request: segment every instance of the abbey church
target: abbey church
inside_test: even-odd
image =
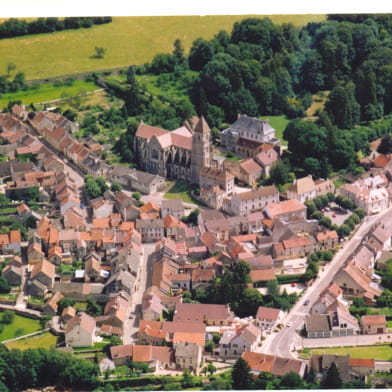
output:
[[[211,167],[212,163],[212,157],[211,132],[206,120],[202,117],[192,122],[185,122],[183,127],[170,132],[161,128],[150,126],[142,122],[140,123],[135,135],[134,144],[134,150],[139,164],[142,170],[165,177],[171,178],[190,183],[199,184],[199,178],[200,170],[204,167]]]

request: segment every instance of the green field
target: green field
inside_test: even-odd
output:
[[[268,119],[270,124],[275,130],[275,136],[281,140],[281,144],[283,145],[287,145],[287,143],[283,138],[283,133],[289,121],[285,115],[280,115],[278,116],[265,116],[261,118],[264,119]]]
[[[328,354],[345,355],[349,354],[353,358],[363,358],[381,360],[392,360],[392,347],[388,344],[378,344],[380,345],[367,346],[345,347],[316,348],[309,350],[312,354]]]
[[[177,199],[179,198],[183,200],[183,202],[193,204],[202,204],[196,200],[192,198],[191,193],[190,194],[192,187],[188,184],[187,184],[177,181],[171,188],[164,196],[164,198],[169,199]]]
[[[18,71],[24,72],[27,79],[37,79],[73,73],[101,70],[150,62],[155,54],[162,52],[168,53],[173,51],[173,41],[178,38],[182,40],[185,49],[188,50],[195,39],[199,37],[210,39],[221,29],[231,31],[233,23],[248,17],[245,15],[215,15],[211,16],[158,16],[136,17],[114,17],[112,23],[92,27],[88,29],[70,30],[59,32],[26,36],[0,40],[0,74],[6,73],[8,63],[13,62],[16,66]],[[271,20],[276,23],[292,22],[295,26],[301,26],[311,22],[319,22],[326,19],[326,15],[270,15]],[[106,53],[103,59],[94,58],[96,46],[106,48]]]
[[[41,84],[36,88],[30,88],[25,91],[20,91],[13,93],[9,93],[0,95],[0,108],[7,106],[9,101],[15,101],[19,100],[26,105],[33,103],[35,104],[59,99],[63,98],[70,97],[99,89],[93,82],[87,82],[83,80],[74,80],[70,86],[64,85],[57,86],[52,83]]]
[[[16,349],[25,350],[31,348],[42,348],[49,349],[52,347],[56,347],[58,337],[57,337],[49,332],[44,333],[31,337],[14,341],[9,343],[7,343],[7,347],[11,349]]]
[[[0,334],[0,342],[6,340],[11,339],[15,337],[15,331],[18,329],[23,329],[23,335],[31,333],[42,329],[38,320],[35,320],[17,315],[16,314],[12,324],[5,325],[4,330]]]

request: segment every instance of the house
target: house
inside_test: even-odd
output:
[[[238,181],[251,186],[255,186],[260,179],[263,171],[262,167],[252,158],[248,158],[239,162],[233,161],[226,159],[223,163],[224,169],[231,173]]]
[[[333,182],[329,179],[323,180],[325,179],[319,179],[314,182],[316,187],[316,195],[317,197],[320,196],[330,193],[334,194],[335,192],[335,186]]]
[[[296,218],[302,220],[306,220],[306,213],[307,209],[305,205],[294,198],[293,200],[288,200],[280,202],[274,202],[266,206],[264,210],[269,219],[279,219],[284,221],[288,221],[292,218]]]
[[[346,266],[338,271],[335,276],[333,280],[343,291],[343,296],[364,296],[365,301],[370,301],[370,304],[374,299],[374,297],[381,295],[381,291],[376,283],[372,281],[370,277],[366,275],[366,273],[356,266],[351,262]]]
[[[240,193],[233,194],[231,198],[231,203],[230,210],[233,215],[237,215],[244,216],[252,212],[264,209],[266,206],[271,205],[279,202],[279,192],[275,186],[268,186],[260,188]]]
[[[165,234],[164,229],[164,223],[162,219],[136,219],[136,230],[139,231],[142,236],[142,242],[153,242],[162,240]]]
[[[94,318],[90,316],[83,312],[81,312],[68,321],[65,333],[65,342],[67,346],[76,347],[89,347],[93,346],[95,341],[96,325]]]
[[[241,356],[242,352],[247,351],[256,351],[258,344],[260,341],[261,333],[260,329],[252,324],[248,324],[237,329],[230,329],[224,331],[221,338],[219,342],[219,356],[224,357],[232,357]]]
[[[284,316],[284,312],[280,309],[259,306],[256,314],[255,321],[255,325],[262,330],[267,330],[271,331],[274,327],[280,323]]]
[[[96,321],[97,327],[100,327],[100,334],[106,336],[114,335],[117,336],[122,336],[124,332],[124,324],[128,318],[129,308],[129,303],[127,297],[123,293],[119,292],[117,295],[109,299],[104,308],[103,316],[96,317]]]
[[[179,220],[184,217],[185,213],[183,205],[182,199],[168,199],[170,200],[163,199],[161,203],[161,218],[165,218],[165,217],[170,215],[178,219]]]
[[[162,317],[164,311],[167,312],[167,310],[162,304],[161,298],[157,295],[151,292],[148,292],[144,294],[142,302],[142,319],[150,321],[160,320]]]
[[[323,380],[327,375],[329,369],[334,362],[338,371],[341,379],[344,383],[350,381],[350,355],[344,355],[324,354],[322,355],[312,355],[310,361],[310,367],[314,369],[317,378]]]
[[[374,334],[385,333],[386,331],[386,319],[385,315],[363,315],[360,320],[361,332],[364,334]]]
[[[65,297],[58,291],[56,291],[53,295],[45,304],[43,308],[43,314],[47,315],[54,316],[57,314],[58,304],[59,301]]]
[[[108,294],[113,293],[117,293],[123,291],[130,296],[135,291],[136,278],[133,274],[124,268],[122,268],[111,275],[105,285],[104,291]]]
[[[251,370],[251,374],[255,376],[263,372],[268,372],[273,374],[277,376],[282,376],[288,373],[292,372],[297,374],[301,377],[303,377],[305,373],[307,367],[305,361],[289,358],[276,357],[276,356],[248,351],[244,351],[241,356],[248,364]]]
[[[43,259],[42,261],[34,265],[30,275],[31,284],[29,287],[29,294],[33,296],[43,296],[47,290],[52,289],[54,283],[55,271],[55,266],[47,260]]]
[[[303,203],[316,197],[316,186],[311,175],[299,179],[295,179],[293,183],[287,190],[287,199],[295,199]]]
[[[305,327],[306,333],[308,338],[321,338],[330,337],[331,335],[330,331],[331,331],[329,315],[325,314],[314,314],[312,315],[307,315],[305,318]]]
[[[234,317],[234,313],[230,311],[229,305],[202,304],[186,303],[178,303],[174,314],[173,321],[194,322],[203,322],[207,325],[230,325]]]
[[[278,161],[280,157],[279,152],[274,149],[275,148],[270,148],[257,154],[254,158],[255,161],[262,167],[263,171],[263,174],[267,179],[270,175],[270,171],[272,164]]]
[[[68,322],[69,321],[76,316],[76,310],[75,308],[71,306],[66,306],[68,307],[64,308],[61,314],[60,320],[62,324],[66,326]]]
[[[249,157],[253,157],[259,151],[259,147],[264,143],[279,143],[279,139],[275,139],[275,130],[270,125],[268,120],[262,120],[244,115],[240,114],[235,122],[228,128],[221,132],[221,144],[229,150],[234,151],[239,155],[246,158]]]
[[[207,190],[211,189],[217,186],[224,191],[225,196],[228,196],[232,194],[234,190],[234,177],[229,171],[210,167],[203,167],[200,171],[200,188]]]
[[[3,268],[1,272],[1,276],[5,278],[8,282],[9,285],[13,286],[17,286],[21,284],[22,282],[22,269],[20,266],[16,266],[11,264],[8,264]]]
[[[200,369],[200,365],[202,358],[202,348],[198,343],[179,342],[174,346],[175,353],[175,357],[176,367],[180,369],[187,369],[192,371],[196,374],[198,374]]]
[[[133,349],[134,345],[132,344],[128,344],[124,345],[110,346],[110,358],[112,359],[116,366],[127,365],[127,363],[131,361],[133,356]]]
[[[354,380],[362,379],[366,381],[367,377],[373,375],[375,372],[375,361],[374,359],[362,358],[350,358],[349,360],[350,372],[350,378]]]
[[[106,200],[102,197],[100,197],[90,201],[93,213],[93,217],[96,218],[107,218],[112,215],[113,211],[113,207],[114,205],[112,201]]]

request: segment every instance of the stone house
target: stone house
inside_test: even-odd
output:
[[[67,346],[76,347],[90,347],[94,345],[95,340],[96,328],[96,324],[94,318],[90,316],[83,312],[81,312],[68,321],[65,333],[65,342]]]
[[[284,312],[280,309],[259,306],[256,314],[255,321],[255,325],[262,330],[267,330],[271,331],[276,325],[280,323],[283,318]]]
[[[22,268],[14,265],[7,264],[3,269],[1,273],[1,276],[5,278],[8,281],[9,285],[16,286],[20,285],[22,282]]]
[[[202,348],[198,343],[179,342],[174,346],[175,353],[175,357],[176,367],[180,369],[187,369],[192,371],[196,374],[199,374],[201,359],[202,361]]]
[[[241,193],[234,194],[231,199],[231,213],[234,215],[239,215],[244,216],[252,212],[264,209],[264,208],[273,203],[279,203],[279,192],[275,186],[267,186],[265,187],[256,189]]]
[[[42,287],[44,287],[44,292],[45,292],[53,287],[55,274],[55,266],[47,260],[43,259],[42,261],[34,265],[32,271],[30,275],[31,284],[29,288],[29,294],[35,296],[42,296]]]
[[[306,213],[307,209],[305,205],[294,198],[293,200],[288,200],[280,202],[274,202],[269,204],[265,207],[264,211],[268,217],[268,218],[273,219],[279,219],[284,221],[288,221],[292,218],[297,218],[300,220],[306,220]]]
[[[43,308],[43,314],[53,316],[57,315],[58,303],[64,296],[58,291],[56,291],[51,298],[48,299]]]
[[[210,167],[203,167],[200,171],[200,188],[208,190],[213,188],[217,186],[223,190],[225,195],[228,196],[232,194],[234,190],[234,177],[231,173],[226,170],[223,170]]]
[[[230,309],[228,305],[202,304],[186,303],[178,303],[174,314],[173,321],[199,322],[203,322],[207,325],[218,325],[222,326],[231,324],[234,317],[233,313]]]
[[[316,186],[313,180],[311,175],[303,178],[294,180],[293,184],[287,189],[287,199],[295,199],[301,202],[301,203],[305,203],[307,200],[311,200],[315,198],[317,194],[316,190]]]
[[[262,167],[263,171],[263,174],[267,179],[270,175],[270,170],[273,163],[278,161],[280,157],[279,152],[277,152],[274,148],[270,148],[257,154],[254,158],[257,163]]]
[[[225,330],[220,340],[219,345],[219,356],[224,357],[232,357],[241,356],[242,352],[247,351],[256,351],[259,341],[260,343],[261,331],[257,327],[252,324],[250,324],[237,329]]]
[[[185,212],[182,199],[171,199],[167,200],[163,199],[161,203],[161,218],[165,218],[165,217],[170,215],[178,219],[179,220],[184,217],[185,213]]]
[[[138,230],[142,236],[142,242],[152,242],[159,241],[163,238],[165,233],[164,228],[164,223],[162,219],[136,219],[136,230]]]
[[[362,334],[374,334],[385,333],[386,331],[386,319],[385,315],[363,315],[360,320],[361,330]]]

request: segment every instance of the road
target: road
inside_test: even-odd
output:
[[[383,217],[392,218],[392,207],[377,215],[366,217],[364,221],[350,240],[349,239],[336,254],[332,261],[328,263],[313,284],[308,288],[304,294],[285,317],[283,321],[284,325],[291,323],[290,327],[285,326],[277,333],[273,333],[264,341],[260,351],[264,353],[284,357],[295,357],[295,349],[301,347],[302,339],[298,333],[303,327],[306,314],[311,307],[319,299],[319,293],[325,289],[332,281],[334,276],[344,263],[359,245],[365,235],[370,229],[375,224]],[[308,299],[309,303],[306,307],[304,302]]]
[[[155,249],[156,243],[142,243],[143,250],[143,254],[139,268],[138,279],[136,283],[136,292],[131,296],[132,302],[130,308],[130,316],[125,323],[124,329],[123,342],[125,344],[129,344],[134,343],[139,328],[139,324],[141,317],[141,308],[142,298],[146,288],[151,285],[152,277],[152,272],[153,262],[152,255]]]

